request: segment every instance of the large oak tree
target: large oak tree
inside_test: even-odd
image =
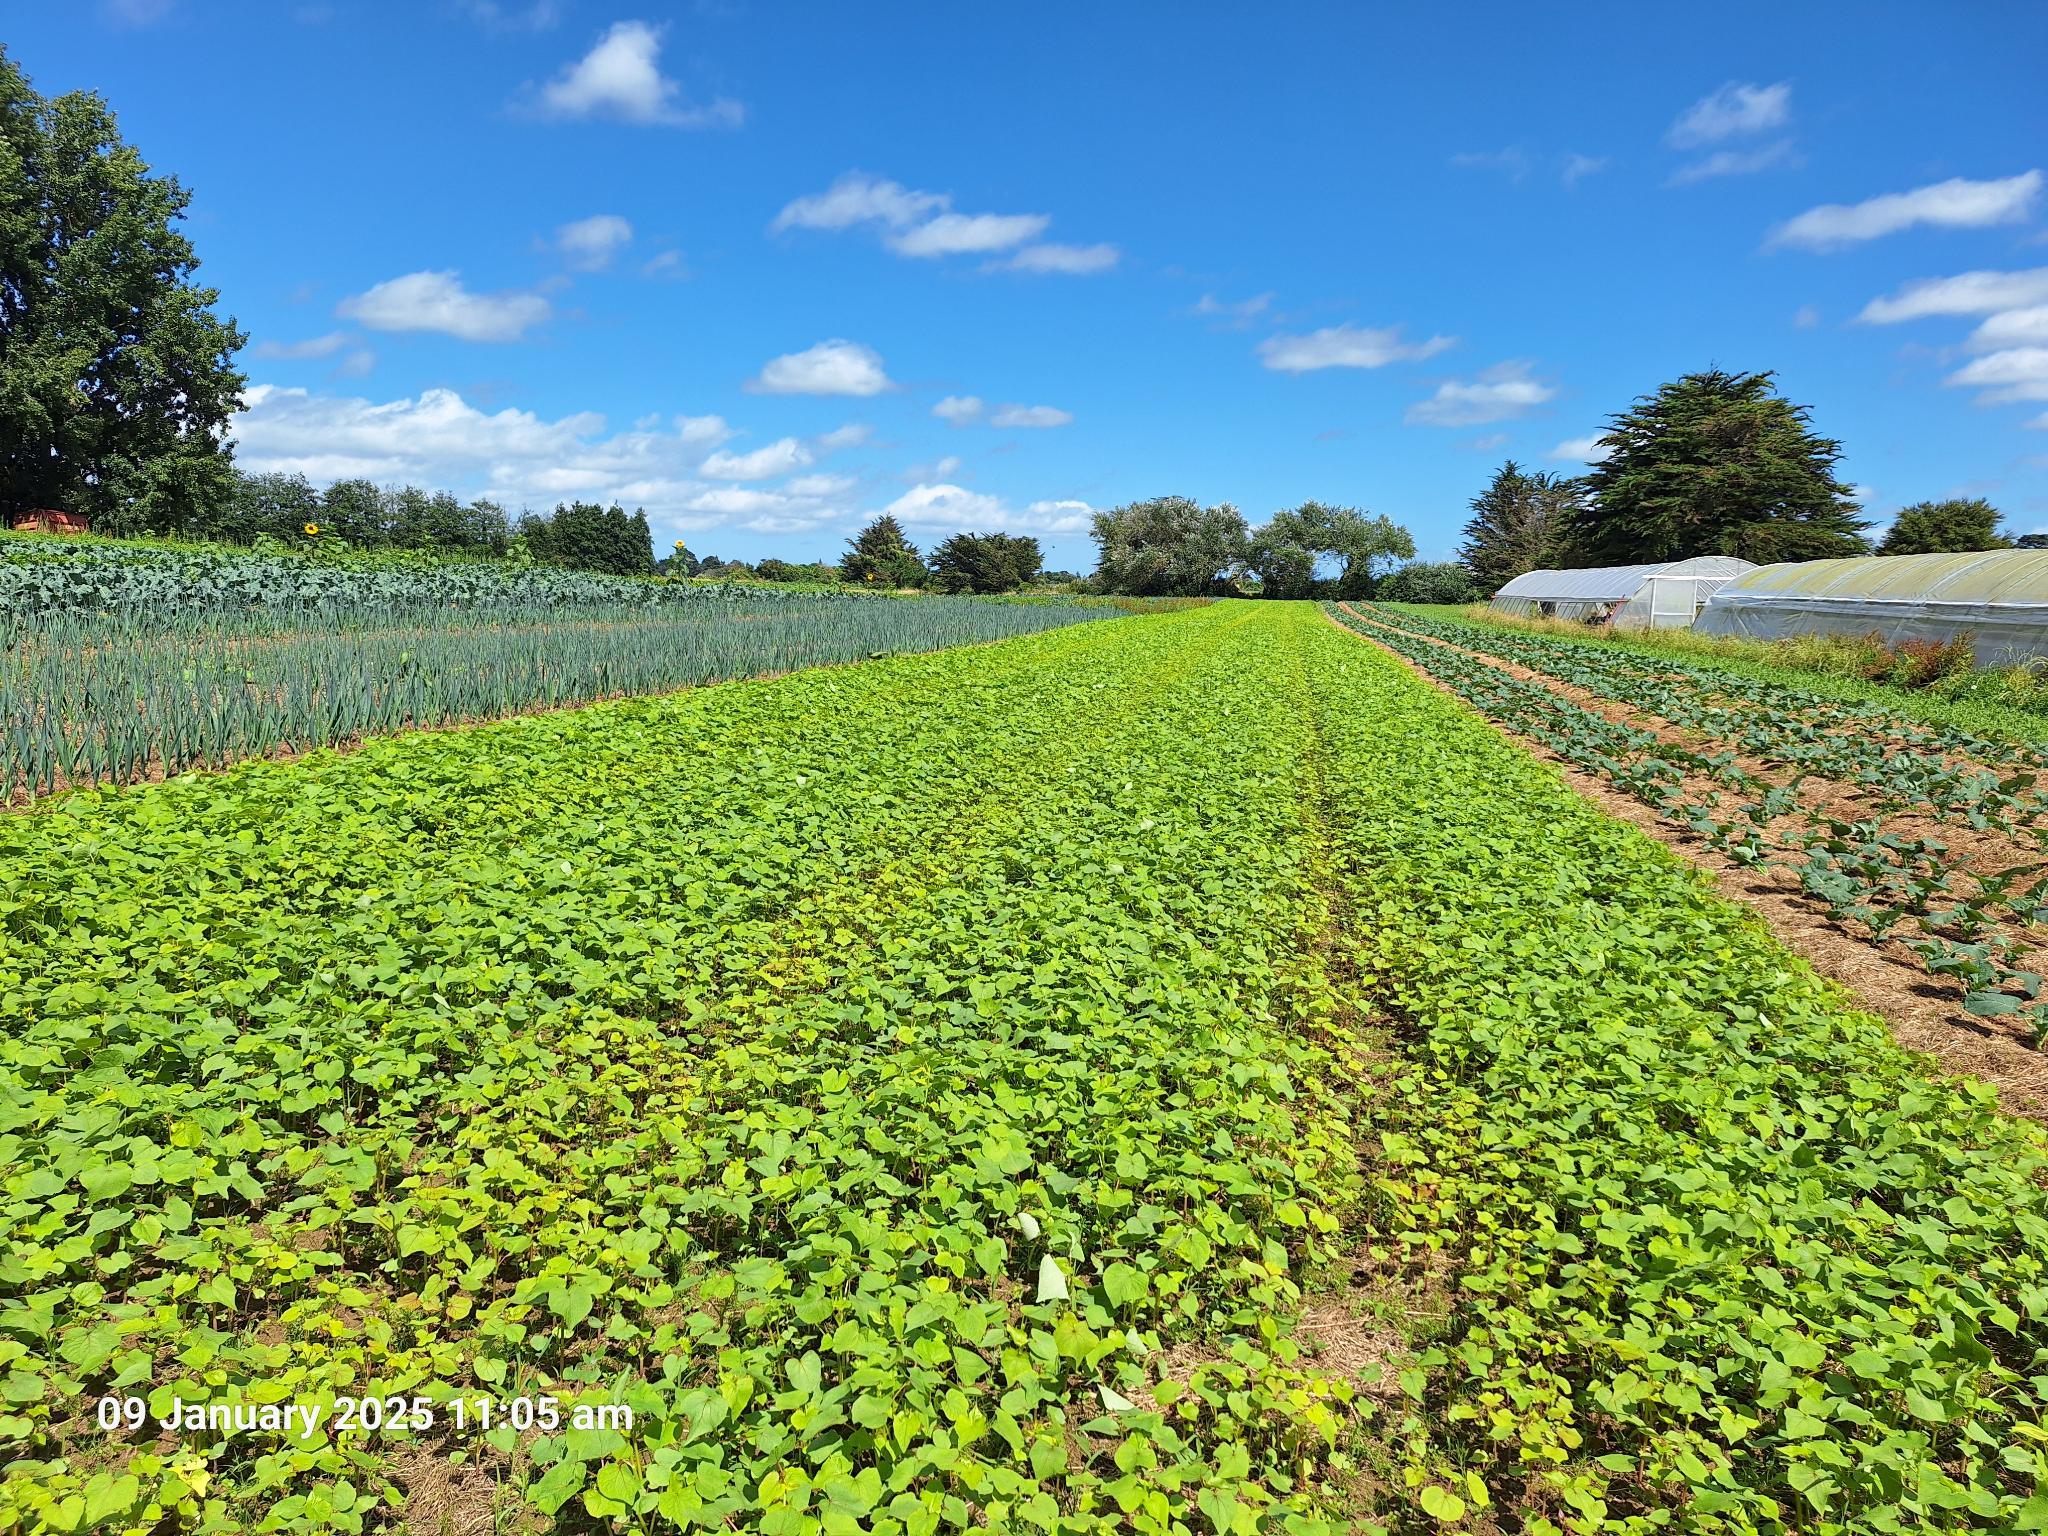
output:
[[[15,63],[0,50],[0,514],[37,507],[85,513],[107,532],[172,531],[196,522],[232,492],[230,450],[222,435],[246,382],[231,360],[245,338],[235,325],[211,312],[219,294],[192,281],[198,260],[178,226],[191,196],[174,178],[153,176],[137,150],[122,141],[113,114],[96,94],[40,97]]]
[[[1271,521],[1250,535],[1247,561],[1260,577],[1262,595],[1281,598],[1305,598],[1317,592],[1316,568],[1325,557],[1339,562],[1339,572],[1329,590],[1344,599],[1370,595],[1380,562],[1414,558],[1416,549],[1409,531],[1382,515],[1311,501],[1275,514]]]

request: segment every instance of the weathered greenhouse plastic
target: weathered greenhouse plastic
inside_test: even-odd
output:
[[[1835,559],[1761,566],[1722,587],[1709,602],[1695,628],[1705,634],[1766,639],[1822,633],[1860,637],[1875,634],[1892,645],[1911,640],[1944,641],[1967,636],[1979,666],[2013,665],[2048,658],[2048,551],[2016,550]]]
[[[1756,568],[1749,562],[1735,557],[1709,556],[1677,561],[1617,567],[1536,570],[1517,576],[1500,589],[1491,602],[1496,611],[1527,617],[1548,617],[1609,623],[1617,627],[1685,628],[1691,625],[1707,601],[1724,582]]]

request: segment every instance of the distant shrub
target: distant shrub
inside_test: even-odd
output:
[[[1426,604],[1460,605],[1477,601],[1481,595],[1471,574],[1463,565],[1450,562],[1415,562],[1400,566],[1378,582],[1376,600]]]
[[[1923,688],[1944,678],[1969,672],[1974,668],[1973,644],[1968,637],[1958,636],[1946,641],[1906,640],[1888,650],[1878,636],[1869,637],[1878,654],[1863,675],[1868,679],[1910,689]]]
[[[2048,662],[2037,661],[2016,667],[1955,673],[1938,679],[1928,687],[1927,692],[1945,699],[1995,705],[2048,714]]]
[[[1807,634],[1784,637],[1767,642],[1763,657],[1772,664],[1800,670],[1816,671],[1838,676],[1864,678],[1882,675],[1890,666],[1890,654],[1879,637],[1872,635],[1858,637],[1833,634]]]

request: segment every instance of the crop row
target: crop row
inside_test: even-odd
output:
[[[0,1489],[30,1528],[363,1529],[401,1524],[422,1463],[402,1441],[107,1438],[89,1404],[110,1390],[185,1401],[496,1392],[630,1403],[640,1426],[468,1444],[484,1470],[555,1523],[892,1533],[952,1529],[1318,1532],[1355,1388],[1302,1369],[1278,1326],[1354,1199],[1352,1096],[1333,1069],[1309,735],[1289,640],[1245,606],[1083,627],[1008,644],[372,743],[359,753],[66,799],[0,823],[0,1133],[6,1248],[0,1254],[0,1436],[27,1444]]]
[[[303,556],[0,535],[0,629],[65,613],[102,613],[131,621],[154,622],[259,608],[301,609],[315,607],[369,610],[387,607],[527,608],[591,604],[645,607],[715,604],[728,594],[685,582],[646,580],[543,566],[513,568],[497,562],[331,563]],[[805,593],[815,602],[863,602],[861,594]]]
[[[1839,922],[1854,923],[1876,942],[1895,940],[1931,975],[1949,978],[1962,987],[1967,1012],[2005,1019],[2040,1041],[2048,1037],[2048,999],[2042,998],[2042,976],[2025,964],[2025,931],[2048,918],[2048,862],[2017,862],[1987,873],[1957,865],[1940,840],[1887,830],[1881,819],[1846,820],[1802,803],[1798,787],[1757,777],[1738,766],[1732,752],[1694,750],[1578,705],[1542,683],[1523,681],[1456,646],[1398,627],[1333,609],[1334,617],[1412,660],[1490,717],[1623,790],[1741,864],[1790,869],[1804,892]],[[2030,792],[2017,775],[2002,785],[2007,796]],[[1788,817],[1796,830],[1779,830]]]
[[[36,621],[0,656],[0,801],[91,783],[128,783],[286,750],[304,751],[383,733],[842,662],[884,653],[933,650],[1116,616],[1114,610],[934,597],[911,602],[857,599],[841,602],[770,592],[747,592],[679,604],[450,610],[419,606],[378,611],[269,608],[258,614],[138,629],[92,616],[56,615]]]
[[[1574,686],[1693,729],[1740,753],[1777,765],[1859,786],[1892,804],[1982,829],[2000,829],[2039,843],[2048,824],[2048,796],[2035,788],[2037,771],[2048,767],[2048,755],[2039,746],[1916,722],[1873,704],[1850,705],[1785,684],[1763,682],[1711,666],[1672,658],[1651,658],[1547,635],[1516,633],[1374,607],[1371,617],[1383,624],[1438,638],[1546,673]]]
[[[1354,955],[1407,1065],[1381,1104],[1401,1114],[1380,1132],[1382,1221],[1406,1247],[1450,1261],[1458,1300],[1449,1333],[1424,1355],[1415,1387],[1436,1455],[1468,1458],[1530,1532],[1836,1532],[2041,1529],[2048,1518],[2042,1367],[2048,1340],[2048,1146],[2034,1128],[1998,1117],[1985,1090],[1932,1083],[1874,1019],[1856,1012],[1663,848],[1578,798],[1554,773],[1381,653],[1326,625],[1315,665],[1330,681],[1326,730],[1340,881],[1353,914]]]

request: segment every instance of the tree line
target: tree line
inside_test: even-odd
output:
[[[465,502],[451,493],[409,486],[381,487],[366,479],[340,479],[321,491],[302,475],[282,473],[250,474],[234,471],[225,496],[175,531],[185,536],[245,545],[269,539],[299,544],[309,540],[371,550],[396,549],[554,565],[622,575],[651,575],[657,570],[645,511],[581,501],[558,504],[551,513],[520,512],[516,516],[486,497]]]
[[[1091,583],[1103,591],[1144,596],[1235,594],[1290,598],[1329,596],[1346,598],[1372,595],[1383,565],[1415,557],[1415,544],[1409,531],[1383,515],[1312,500],[1275,514],[1270,521],[1254,530],[1231,503],[1206,508],[1185,496],[1164,496],[1097,512],[1091,524],[1099,560]]]
[[[877,588],[919,588],[948,593],[1004,593],[1046,581],[1072,580],[1071,573],[1043,571],[1043,553],[1036,538],[999,533],[956,533],[936,545],[928,556],[920,554],[893,515],[877,516],[854,536],[834,571],[838,581]]]
[[[1706,555],[1730,555],[1761,564],[1863,555],[1959,552],[2010,547],[1994,507],[1980,497],[1919,503],[1901,510],[1882,540],[1872,543],[1854,489],[1836,476],[1842,445],[1811,430],[1809,408],[1784,399],[1769,372],[1738,374],[1712,370],[1674,380],[1615,416],[1598,444],[1605,456],[1581,477],[1528,471],[1509,459],[1472,503],[1458,558],[1484,596],[1531,569],[1648,564]]]
[[[883,513],[847,541],[848,548],[838,562],[793,563],[772,557],[751,563],[695,556],[682,541],[675,544],[675,553],[661,564],[662,572],[710,578],[812,584],[850,584],[878,590],[929,590],[938,592],[988,594],[1011,592],[1027,586],[1077,581],[1072,572],[1044,572],[1042,551],[1036,538],[995,533],[958,533],[940,542],[927,557],[910,541],[896,517]]]

